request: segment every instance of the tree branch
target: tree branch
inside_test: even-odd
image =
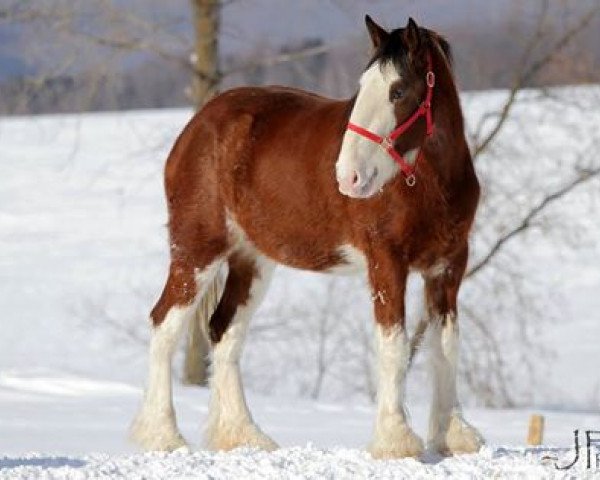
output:
[[[290,52],[286,52],[273,56],[251,62],[241,64],[233,67],[222,73],[225,76],[259,67],[270,67],[278,64],[295,61],[301,59],[325,53],[331,50],[336,45],[330,44],[325,44],[312,47],[304,48]]]
[[[592,169],[582,170],[580,175],[576,178],[552,193],[544,197],[536,206],[531,209],[518,225],[502,235],[497,239],[486,255],[467,271],[465,278],[469,278],[473,276],[483,269],[504,246],[508,242],[516,236],[529,228],[533,219],[549,206],[569,193],[579,186],[592,179],[600,176],[600,166]]]
[[[329,51],[336,46],[332,44],[320,45],[313,47],[303,48],[290,52],[283,53],[255,61],[249,62],[234,66],[224,71],[220,72],[215,76],[209,76],[195,68],[193,64],[189,59],[182,55],[178,55],[161,49],[156,46],[141,39],[133,38],[118,38],[106,37],[90,33],[77,30],[70,30],[71,34],[82,37],[101,46],[124,51],[144,51],[155,55],[170,62],[173,62],[187,69],[204,80],[217,84],[226,77],[233,74],[249,70],[258,67],[270,67],[278,64],[290,62],[318,55]]]
[[[579,21],[564,33],[550,49],[541,58],[534,62],[526,70],[524,67],[535,48],[543,36],[543,29],[548,13],[548,3],[544,1],[544,5],[534,34],[531,38],[526,47],[519,63],[521,65],[515,76],[508,98],[499,114],[495,125],[482,141],[477,142],[474,147],[472,156],[475,160],[481,153],[487,149],[501,130],[508,118],[517,98],[518,92],[538,74],[547,64],[551,62],[556,55],[570,44],[572,40],[586,28],[600,11],[600,5],[594,6],[581,16]],[[478,134],[474,136],[477,138]]]

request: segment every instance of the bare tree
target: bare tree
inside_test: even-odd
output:
[[[199,109],[203,104],[215,95],[221,80],[221,75],[219,69],[219,53],[218,49],[219,35],[221,2],[214,0],[191,0],[192,20],[195,37],[192,58],[194,73],[191,89],[191,96],[193,104]]]

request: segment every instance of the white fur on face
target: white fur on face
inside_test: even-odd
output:
[[[352,131],[346,131],[336,165],[336,174],[341,192],[346,195],[360,197],[368,197],[379,191],[387,181],[397,174],[399,168],[392,158],[380,146]],[[400,78],[394,66],[390,62],[383,65],[376,62],[362,74],[360,81],[360,89],[349,121],[381,136],[385,136],[395,128],[396,122],[393,103],[389,99],[390,86]],[[355,171],[362,178],[366,180],[372,179],[363,191],[349,189],[349,179],[353,178]]]

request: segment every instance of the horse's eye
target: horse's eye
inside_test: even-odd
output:
[[[391,101],[396,101],[402,99],[404,95],[404,91],[402,89],[396,88],[391,91],[390,97]]]

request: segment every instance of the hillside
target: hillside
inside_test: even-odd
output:
[[[546,443],[564,448],[556,453],[566,459],[574,429],[598,429],[600,374],[596,367],[600,329],[600,225],[597,220],[598,182],[585,185],[535,219],[535,228],[507,244],[491,268],[466,284],[461,298],[473,311],[463,313],[464,355],[483,359],[484,349],[471,338],[470,314],[484,320],[500,342],[510,392],[521,409],[495,410],[480,408],[487,400],[461,380],[468,416],[483,430],[491,446],[475,457],[442,460],[426,457],[423,462],[372,462],[361,449],[370,435],[372,406],[355,356],[359,337],[345,331],[343,351],[331,357],[332,367],[316,400],[310,400],[314,375],[314,339],[318,308],[329,285],[327,277],[280,268],[248,343],[244,361],[245,374],[258,420],[287,448],[273,455],[241,450],[231,455],[214,454],[130,455],[134,449],[125,443],[125,430],[141,395],[146,363],[147,313],[164,281],[167,257],[162,171],[167,150],[190,115],[188,109],[95,114],[0,118],[0,303],[3,315],[0,343],[0,478],[28,477],[46,474],[52,479],[79,475],[129,477],[134,470],[150,476],[185,476],[207,468],[220,479],[252,470],[257,478],[275,478],[283,471],[309,478],[332,478],[346,475],[399,477],[453,473],[476,476],[551,475],[556,470],[540,458],[554,452],[548,448],[525,451],[521,447],[530,410],[544,410],[548,421]],[[519,219],[523,212],[573,173],[573,166],[594,163],[600,113],[585,109],[599,93],[598,87],[559,88],[542,97],[538,91],[526,92],[493,152],[478,160],[477,168],[485,192],[471,251],[474,263],[486,252],[492,240]],[[176,398],[184,434],[197,446],[201,421],[206,409],[206,391],[179,387]],[[371,321],[367,290],[359,283],[344,279],[334,287],[357,293],[342,307],[353,314],[347,322],[368,332]],[[409,383],[409,405],[419,432],[423,434],[428,394],[420,361]],[[462,98],[469,126],[502,102],[505,91],[465,94]],[[549,351],[543,356],[518,341],[522,336]],[[417,287],[410,292],[411,320],[419,300]],[[279,368],[264,368],[273,364],[269,351],[277,355]],[[533,364],[531,373],[521,363],[524,356]],[[510,292],[516,285],[521,298]]]

